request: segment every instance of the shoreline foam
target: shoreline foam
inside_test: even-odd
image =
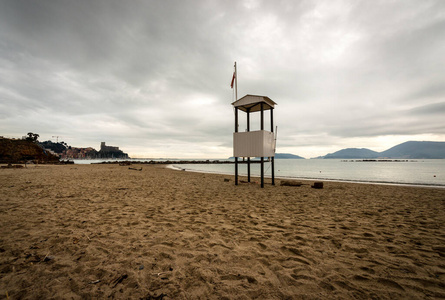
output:
[[[352,183],[367,184],[382,185],[399,186],[412,187],[435,188],[441,189],[445,189],[445,184],[441,185],[434,184],[414,183],[395,182],[381,181],[371,181],[340,179],[336,179],[320,177],[307,177],[279,176],[275,176],[275,179],[302,180],[312,180],[333,182],[344,183]],[[170,164],[165,167],[178,171],[183,171],[201,173],[210,174],[225,175],[234,176],[234,173],[213,171],[199,170],[190,169],[186,168],[182,168],[178,166],[174,166],[173,164]],[[269,179],[272,177],[266,173],[264,177]],[[251,175],[252,178],[258,178],[261,176],[255,175]],[[242,173],[240,176],[246,177],[248,175]]]

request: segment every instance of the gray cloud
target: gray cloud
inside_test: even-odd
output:
[[[153,156],[173,156],[222,157],[230,156],[233,125],[233,92],[229,86],[235,59],[238,64],[239,97],[247,93],[267,95],[278,103],[275,120],[279,128],[279,147],[307,157],[321,155],[329,145],[342,145],[353,138],[373,145],[383,136],[398,136],[413,139],[429,137],[444,141],[445,134],[443,100],[445,96],[444,72],[445,68],[445,17],[441,13],[445,8],[444,1],[372,1],[161,1],[12,1],[0,1],[0,133],[7,136],[20,136],[30,131],[38,132],[42,139],[50,139],[52,135],[61,135],[72,146],[93,146],[103,140],[119,146],[131,154]],[[352,147],[363,147],[367,145],[348,145]]]
[[[424,105],[414,108],[410,110],[410,114],[414,116],[421,117],[427,117],[432,122],[431,117],[437,117],[442,118],[445,114],[445,102],[438,102],[440,103],[436,103],[425,105]],[[440,123],[439,121],[438,126]]]

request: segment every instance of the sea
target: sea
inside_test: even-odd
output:
[[[445,159],[391,160],[377,160],[373,161],[355,160],[325,159],[275,159],[275,178],[289,179],[339,181],[399,185],[407,185],[436,187],[445,188]],[[188,171],[234,175],[234,164],[175,164],[173,159],[169,159],[173,162],[170,167],[175,169]],[[251,176],[260,176],[260,164],[256,163],[251,163]],[[271,163],[266,161],[264,167],[265,173],[265,177],[271,177]],[[76,164],[98,163],[105,160],[74,160]],[[239,175],[247,175],[247,164],[239,164]],[[145,159],[146,160],[157,160],[164,161],[168,159]],[[134,159],[132,161],[144,161],[144,159]]]

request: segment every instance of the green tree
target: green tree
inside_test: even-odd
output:
[[[38,140],[39,134],[34,133],[30,132],[27,133],[28,137],[26,139],[27,141],[36,142]]]

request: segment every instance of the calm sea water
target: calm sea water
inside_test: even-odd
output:
[[[429,160],[412,160],[401,162],[371,162],[347,161],[332,159],[275,159],[275,174],[276,178],[308,179],[313,180],[328,180],[393,184],[422,185],[442,187],[445,188],[445,159]],[[173,164],[174,168],[192,171],[226,174],[234,174],[234,164]],[[251,164],[251,174],[258,177],[260,173],[260,164]],[[74,160],[76,164],[85,164],[98,163],[105,160]],[[265,177],[271,177],[271,163],[265,162]],[[239,164],[239,175],[247,175],[247,166],[244,164]],[[133,159],[136,161],[144,161],[144,159]],[[153,159],[145,159],[149,161]]]
[[[313,160],[291,159],[275,159],[275,174],[276,178],[286,178],[347,181],[395,184],[422,185],[445,187],[445,159],[431,160],[411,160],[404,162],[370,162],[346,161],[331,159],[317,159]],[[209,164],[205,165],[182,164],[175,167],[192,171],[196,171],[229,174],[234,174],[234,165],[230,164],[226,165]],[[251,164],[251,174],[258,176],[260,173],[260,164]],[[247,175],[247,166],[243,164],[239,164],[239,175]],[[271,176],[270,163],[265,162],[265,176]]]

